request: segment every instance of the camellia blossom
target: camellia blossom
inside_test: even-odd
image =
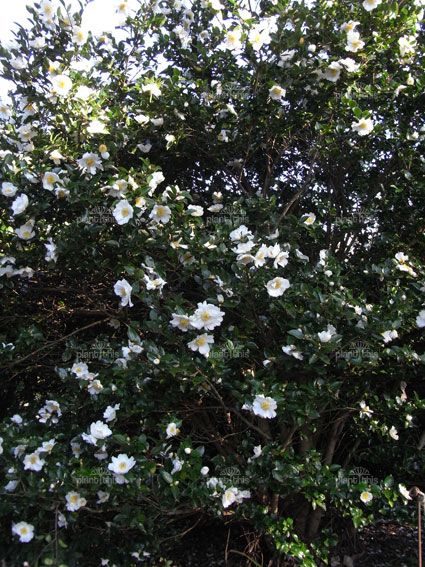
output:
[[[240,50],[242,48],[241,37],[241,28],[236,28],[232,30],[229,30],[226,34],[224,43],[224,47],[229,50],[234,51]]]
[[[24,469],[38,472],[41,471],[45,463],[45,461],[41,459],[38,453],[39,452],[34,452],[25,456],[23,461],[24,465]]]
[[[214,344],[214,339],[213,335],[210,335],[205,333],[200,335],[187,344],[192,351],[197,351],[201,354],[208,358],[210,350],[210,344]]]
[[[164,224],[168,223],[171,217],[171,210],[168,206],[164,205],[155,205],[152,210],[149,216],[151,219],[159,223],[159,222]]]
[[[398,334],[397,330],[393,329],[394,330],[388,330],[381,333],[382,336],[385,343],[391,342],[393,340],[397,338],[398,338]]]
[[[361,40],[360,35],[357,31],[352,31],[347,34],[347,45],[345,49],[350,52],[356,53],[364,47],[365,43]]]
[[[115,294],[121,298],[121,306],[125,307],[126,306],[133,307],[133,302],[132,304],[131,297],[132,287],[126,279],[122,279],[117,281],[114,286],[114,290]]]
[[[367,405],[365,401],[361,401],[359,405],[360,405],[360,416],[361,418],[366,417],[371,418],[373,414],[373,409],[372,411],[368,405]]]
[[[326,330],[319,332],[318,335],[320,342],[325,343],[329,342],[336,333],[336,328],[332,325],[328,325]]]
[[[342,67],[340,63],[335,61],[334,60],[327,68],[324,73],[324,78],[331,82],[336,82],[340,78]]]
[[[81,497],[79,493],[74,491],[71,491],[66,494],[65,498],[67,503],[66,505],[66,509],[71,512],[79,510],[82,507],[86,506],[87,502],[86,498]]]
[[[46,172],[44,175],[42,180],[43,188],[49,191],[53,191],[55,188],[55,184],[61,181],[58,175],[53,172]]]
[[[116,457],[112,457],[112,462],[108,464],[108,469],[112,472],[119,475],[123,475],[130,471],[134,467],[136,462],[133,456],[129,457],[125,454],[120,454]]]
[[[382,0],[364,0],[362,4],[365,10],[369,12],[375,9],[381,4]]]
[[[372,501],[373,497],[372,493],[368,491],[362,491],[360,495],[360,500],[364,503],[366,504]]]
[[[112,421],[117,418],[116,417],[116,411],[120,409],[120,405],[119,403],[112,406],[108,405],[103,414],[103,417],[107,423],[108,422]]]
[[[294,345],[288,345],[282,347],[282,351],[286,354],[292,356],[297,359],[299,360],[303,360],[303,355],[298,351]]]
[[[73,35],[72,39],[75,44],[80,46],[85,44],[87,40],[88,35],[86,31],[81,28],[82,27],[75,26],[73,30]]]
[[[150,97],[157,97],[161,96],[161,90],[157,84],[155,83],[149,83],[145,85],[142,85],[142,92],[147,93],[149,93]]]
[[[28,206],[29,202],[29,200],[26,194],[21,194],[14,200],[11,207],[12,207],[13,214],[14,216],[20,214],[25,211],[25,210]]]
[[[217,326],[221,325],[225,313],[216,306],[205,301],[198,304],[197,308],[193,315],[190,318],[190,322],[192,326],[197,329],[201,329],[212,330]]]
[[[277,404],[275,400],[270,397],[266,397],[263,395],[257,395],[254,400],[252,407],[254,414],[264,418],[270,419],[276,417],[276,412]]]
[[[51,79],[52,84],[54,93],[60,96],[65,96],[69,93],[72,88],[73,84],[71,79],[67,75],[62,74],[58,75],[54,75]]]
[[[310,225],[314,224],[314,223],[316,219],[316,215],[313,213],[308,213],[305,215],[303,215],[302,220],[304,224],[309,226]]]
[[[289,280],[281,277],[277,277],[267,282],[266,286],[268,293],[271,297],[278,297],[282,296],[285,291],[291,286]]]
[[[183,315],[175,313],[171,313],[173,318],[170,322],[171,325],[176,328],[184,332],[187,332],[191,327],[191,321],[188,315]]]
[[[113,215],[119,225],[128,224],[129,220],[133,218],[134,213],[133,208],[127,200],[122,200],[118,202],[113,211]]]
[[[21,543],[27,543],[33,539],[34,535],[34,526],[24,521],[22,521],[15,524],[14,522],[12,525],[12,533],[18,536]]]
[[[416,318],[416,323],[417,327],[421,328],[425,327],[425,310],[421,310]]]
[[[167,439],[176,436],[180,433],[180,429],[177,427],[176,423],[172,422],[168,424],[166,429]]]
[[[33,230],[34,226],[34,222],[35,221],[31,220],[26,223],[15,230],[15,232],[20,239],[24,240],[28,240],[32,239],[35,235],[34,231]]]
[[[286,94],[286,90],[278,85],[273,85],[269,90],[269,95],[272,100],[280,101],[284,98]]]
[[[90,432],[91,436],[97,440],[101,440],[106,438],[113,434],[111,430],[106,424],[99,420],[95,422],[93,422],[90,426]]]
[[[371,133],[374,128],[374,123],[372,119],[368,118],[362,118],[357,122],[353,122],[351,126],[352,130],[356,132],[361,136],[365,136]]]
[[[1,193],[2,191],[3,196],[10,197],[16,196],[15,195],[18,190],[16,186],[9,182],[3,182],[2,184],[2,188]]]
[[[99,155],[95,153],[85,152],[81,158],[77,160],[78,165],[79,165],[83,172],[89,173],[93,175],[97,173],[97,169],[102,169],[102,164],[101,159]]]

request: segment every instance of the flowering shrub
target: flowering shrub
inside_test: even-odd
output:
[[[17,30],[15,46],[1,50],[2,76],[14,83],[12,101],[1,103],[1,227],[3,243],[0,272],[3,301],[1,365],[4,390],[0,452],[2,557],[13,565],[127,565],[155,561],[178,532],[179,518],[203,515],[248,522],[275,558],[294,557],[304,566],[320,565],[336,542],[339,530],[328,529],[343,519],[358,528],[397,505],[402,515],[420,458],[415,448],[420,434],[420,411],[424,407],[422,374],[425,315],[423,148],[425,125],[420,105],[423,95],[422,2],[262,2],[257,5],[216,0],[143,2],[134,11],[125,0],[117,5],[117,32],[95,37],[83,27],[83,14],[45,0],[29,8],[30,24]]]

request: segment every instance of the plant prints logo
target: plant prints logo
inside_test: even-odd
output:
[[[377,360],[378,354],[370,350],[367,344],[360,340],[349,343],[344,349],[341,349],[335,352],[335,356],[336,360],[343,359],[348,361],[353,360],[360,360],[364,359],[373,360]]]
[[[230,466],[219,469],[219,477],[222,482],[227,485],[233,485],[238,486],[243,484],[247,484],[249,481],[248,477],[242,475],[238,467],[234,466]]]
[[[360,210],[352,212],[351,214],[345,216],[341,215],[337,216],[334,221],[335,225],[341,225],[355,223],[364,223],[370,219],[374,215],[376,211],[374,209],[365,211],[360,209]]]
[[[371,475],[367,468],[361,467],[355,467],[350,473],[347,477],[343,477],[339,480],[339,484],[351,485],[366,484],[371,485],[378,484],[378,478]]]
[[[224,360],[234,358],[249,358],[249,351],[243,348],[243,345],[236,343],[230,343],[224,346],[219,349],[212,350],[209,355],[209,359],[220,359]]]
[[[120,351],[112,349],[110,345],[106,341],[102,341],[96,340],[90,348],[86,350],[82,349],[77,351],[76,355],[78,360],[83,361],[98,360],[110,362],[121,356]]]
[[[74,482],[79,486],[84,484],[99,485],[105,484],[110,485],[116,482],[114,475],[110,472],[100,467],[86,471],[78,476],[73,477]]]
[[[104,224],[115,223],[115,220],[109,207],[99,206],[86,211],[78,220],[83,223],[88,224]]]
[[[226,206],[221,210],[219,214],[207,218],[206,221],[207,226],[209,225],[224,224],[230,226],[239,226],[247,222],[247,216],[244,210],[238,205],[234,205],[230,206]]]

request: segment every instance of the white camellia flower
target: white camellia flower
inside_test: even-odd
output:
[[[259,458],[262,454],[262,446],[260,445],[256,446],[255,445],[253,449],[253,453],[254,453],[252,458],[255,459]]]
[[[14,522],[12,525],[12,533],[18,536],[21,543],[26,543],[32,540],[34,536],[34,526],[24,521],[22,521],[15,524]]]
[[[264,418],[270,419],[276,417],[276,412],[277,404],[275,400],[270,397],[266,397],[263,395],[257,395],[254,399],[252,407],[254,414]]]
[[[266,262],[266,260],[269,256],[269,247],[266,245],[262,244],[258,251],[256,253],[254,257],[254,263],[255,267],[263,267]]]
[[[415,36],[404,36],[399,38],[398,42],[399,46],[399,49],[401,57],[404,57],[408,55],[412,55],[415,53],[416,47],[416,40]]]
[[[13,216],[20,214],[25,211],[25,210],[28,206],[29,202],[29,200],[26,194],[21,194],[14,200],[11,206],[13,212]]]
[[[272,100],[280,101],[284,98],[286,94],[286,90],[278,85],[273,85],[269,90],[269,95]]]
[[[112,431],[111,430],[106,424],[99,420],[95,422],[93,422],[90,426],[90,433],[93,438],[100,440],[104,439],[112,435]]]
[[[241,28],[236,28],[232,30],[229,30],[226,34],[225,38],[224,47],[229,50],[234,51],[240,50],[242,48],[241,37]]]
[[[136,462],[133,456],[129,457],[125,454],[120,454],[116,457],[112,457],[112,462],[108,464],[108,469],[112,472],[118,475],[123,475],[130,471],[134,467]]]
[[[97,171],[97,169],[102,169],[102,164],[101,159],[98,154],[95,153],[85,152],[81,158],[77,160],[78,165],[79,165],[83,172],[89,173],[93,176]]]
[[[351,21],[346,22],[342,24],[340,30],[345,32],[347,33],[351,31],[354,31],[357,26],[361,22],[357,21],[349,20]]]
[[[187,315],[181,315],[176,313],[172,313],[173,318],[170,322],[171,325],[176,328],[184,332],[186,332],[190,329],[192,325],[191,324],[190,317]]]
[[[258,52],[263,46],[269,44],[271,40],[271,38],[267,29],[262,29],[259,25],[255,25],[250,31],[248,36],[248,40],[253,49]]]
[[[290,282],[286,279],[281,277],[277,277],[267,282],[266,286],[268,293],[271,297],[278,297],[282,296],[285,291],[290,287]]]
[[[402,484],[399,484],[398,487],[400,493],[403,497],[403,498],[407,500],[411,500],[412,499],[409,492],[406,487]]]
[[[43,37],[37,37],[33,40],[29,41],[29,45],[33,48],[39,50],[37,49],[42,49],[46,44],[45,38]]]
[[[79,378],[86,376],[88,373],[88,367],[86,363],[76,362],[75,362],[71,368],[71,372],[75,374]]]
[[[251,231],[244,225],[240,225],[240,226],[232,231],[229,235],[230,238],[232,242],[241,240],[242,239],[246,237],[248,239],[252,239],[253,235]]]
[[[73,29],[73,35],[72,39],[75,44],[80,46],[85,44],[87,40],[88,35],[86,31],[81,28],[82,27],[75,26]]]
[[[197,329],[213,330],[217,326],[221,325],[225,313],[216,306],[205,301],[201,303],[198,303],[197,308],[194,313],[190,318],[190,322],[192,326]]]
[[[223,493],[222,500],[222,504],[224,508],[227,508],[236,502],[236,497],[238,490],[236,487],[230,487]]]
[[[52,191],[55,189],[55,184],[61,181],[58,175],[53,172],[46,172],[44,175],[42,180],[43,188],[47,190]]]
[[[161,91],[159,87],[156,83],[149,83],[147,84],[142,86],[141,90],[145,93],[149,93],[150,97],[157,97],[161,96]]]
[[[363,118],[356,122],[352,122],[351,129],[357,133],[361,136],[365,136],[371,133],[374,128],[374,123],[372,119],[368,118]]]
[[[425,310],[421,310],[416,318],[416,325],[420,328],[421,328],[425,327]]]
[[[0,455],[3,454],[3,444],[4,440],[1,436],[0,438]]]
[[[30,470],[38,472],[41,471],[45,463],[45,461],[41,459],[40,458],[39,453],[35,452],[25,456],[23,463],[24,463],[24,469],[26,470]]]
[[[168,223],[171,217],[171,210],[168,206],[164,205],[155,205],[152,210],[149,216],[151,219],[159,223],[159,222],[164,224]]]
[[[209,472],[209,467],[205,466],[203,466],[200,471],[201,475],[206,476]]]
[[[48,441],[42,442],[42,443],[41,447],[37,450],[38,452],[51,453],[53,449],[56,444],[56,440],[53,438]]]
[[[340,77],[342,68],[341,64],[338,62],[334,61],[329,65],[325,71],[324,75],[325,79],[326,79],[331,82],[337,82]]]
[[[381,335],[385,343],[391,342],[393,340],[397,338],[398,338],[398,334],[397,330],[388,330],[380,334]]]
[[[3,182],[2,185],[2,192],[3,196],[10,197],[16,196],[15,195],[18,190],[16,186],[9,182]]]
[[[195,217],[199,217],[203,215],[204,214],[204,210],[202,206],[190,205],[189,205],[187,209],[187,213],[191,216]]]
[[[282,347],[282,351],[286,354],[292,356],[297,359],[299,360],[303,360],[303,355],[298,351],[294,345],[288,345]]]
[[[364,47],[365,43],[361,40],[360,35],[357,31],[352,31],[347,33],[347,45],[345,49],[350,52],[356,53]]]
[[[389,434],[391,438],[395,440],[399,440],[399,436],[396,428],[394,427],[396,426],[392,426],[389,431]]]
[[[67,75],[62,74],[58,75],[54,75],[51,79],[52,84],[54,93],[60,96],[65,96],[69,93],[72,88],[73,84],[71,79]]]
[[[57,252],[57,248],[51,237],[47,240],[49,241],[43,245],[46,247],[46,251],[45,260],[48,262],[56,262],[58,257]]]
[[[210,335],[205,333],[200,335],[187,344],[192,351],[197,351],[201,354],[208,358],[210,350],[210,344],[214,344],[214,339],[213,335]]]
[[[352,58],[346,57],[348,58],[341,59],[337,62],[340,64],[344,66],[347,72],[351,73],[352,72],[356,72],[360,69],[360,65],[355,62]]]
[[[309,226],[310,225],[314,224],[314,223],[316,219],[316,215],[313,213],[308,213],[304,215],[303,215],[301,220],[302,220],[304,224]]]
[[[34,226],[34,222],[35,221],[31,220],[26,223],[15,230],[15,232],[20,239],[24,240],[28,240],[32,239],[35,235],[34,231],[33,230]]]
[[[67,503],[66,505],[66,509],[71,512],[79,510],[82,507],[86,506],[87,502],[86,498],[81,497],[79,493],[74,491],[71,491],[66,494],[65,498]]]
[[[325,343],[329,342],[336,333],[336,328],[332,325],[328,325],[326,330],[319,332],[318,335],[320,342]]]
[[[382,0],[364,0],[362,4],[365,10],[369,12],[375,9],[381,4]]]
[[[107,423],[108,422],[112,421],[117,418],[116,417],[116,411],[120,409],[120,405],[119,403],[112,406],[108,405],[103,414],[103,417]]]
[[[364,503],[366,504],[372,501],[373,497],[372,493],[368,491],[362,491],[360,495],[360,500]]]
[[[366,417],[371,418],[374,412],[370,408],[366,403],[365,401],[361,401],[359,405],[360,405],[360,416],[361,418]]]
[[[132,287],[126,279],[122,279],[117,281],[114,286],[114,290],[115,294],[121,298],[121,306],[125,307],[126,306],[132,307],[133,305],[131,298]]]
[[[113,211],[113,215],[119,225],[128,224],[129,220],[133,218],[134,213],[133,208],[127,200],[122,200],[118,202]]]
[[[168,424],[166,429],[167,439],[176,436],[180,433],[180,430],[174,422],[172,422]]]

